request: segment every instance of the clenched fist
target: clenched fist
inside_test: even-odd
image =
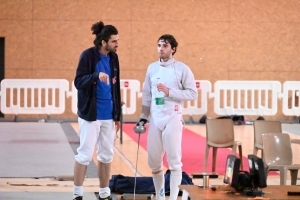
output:
[[[110,82],[109,79],[109,75],[105,73],[101,72],[99,74],[99,80],[102,82],[106,82],[107,84],[108,86]]]

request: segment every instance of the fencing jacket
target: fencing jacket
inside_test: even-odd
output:
[[[150,107],[150,114],[154,124],[161,130],[163,130],[172,117],[178,114],[182,114],[183,101],[188,100],[193,100],[197,99],[198,95],[196,87],[195,82],[194,76],[189,67],[183,63],[172,58],[165,62],[158,61],[151,64],[148,67],[144,84],[142,103],[143,106]],[[157,79],[160,78],[160,82],[164,84],[169,90],[169,95],[164,97],[165,103],[163,107],[158,107],[155,103],[155,97],[157,90]]]

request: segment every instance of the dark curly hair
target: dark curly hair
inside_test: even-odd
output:
[[[110,25],[104,25],[104,24],[101,20],[100,22],[96,22],[96,23],[92,25],[91,30],[92,30],[92,34],[96,35],[96,37],[94,41],[94,45],[96,45],[99,49],[102,45],[101,41],[103,40],[107,43],[111,36],[112,35],[117,35],[118,33],[118,31],[114,26]]]
[[[175,54],[178,46],[178,44],[176,40],[173,35],[167,34],[163,34],[165,35],[160,36],[157,42],[159,42],[161,40],[165,42],[168,42],[171,46],[172,49],[175,48],[175,51],[171,54],[173,55]]]

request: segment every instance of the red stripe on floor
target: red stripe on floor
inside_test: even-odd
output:
[[[195,173],[203,171],[203,165],[205,153],[206,138],[201,136],[194,132],[184,128],[182,140],[182,155],[183,171],[189,174]],[[219,148],[217,151],[216,171],[219,175],[223,175],[225,171],[225,167],[227,155],[232,153],[231,149],[223,148]],[[136,142],[138,142],[138,134],[134,133],[133,129],[136,124],[123,124],[123,131],[131,138]],[[140,145],[143,149],[147,150],[147,138],[148,132],[140,135]],[[212,149],[209,153],[209,158],[207,164],[207,172],[211,172],[212,166]],[[243,155],[243,165],[245,171],[249,171],[248,163],[248,159]],[[166,159],[164,159],[164,166],[168,169],[168,165]],[[154,146],[150,148],[155,148]]]

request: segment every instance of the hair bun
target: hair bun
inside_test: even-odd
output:
[[[101,21],[98,22],[92,25],[91,30],[92,30],[92,34],[97,35],[100,33],[104,26],[104,23]]]

